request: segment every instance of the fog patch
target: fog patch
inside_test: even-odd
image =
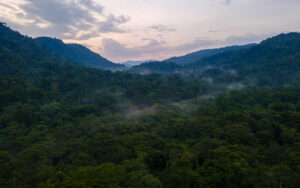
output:
[[[206,82],[210,84],[213,84],[214,81],[213,78],[209,77],[203,77],[205,78],[201,78],[201,80]]]
[[[245,87],[247,87],[242,83],[231,83],[233,84],[229,84],[227,87],[228,90],[239,90]]]
[[[152,115],[156,113],[156,111],[154,106],[150,106],[152,107],[132,107],[128,108],[124,114],[125,118],[129,118],[130,119],[134,118],[138,118],[145,115]]]
[[[224,71],[229,73],[233,75],[238,75],[236,70],[232,69],[228,70],[225,71],[224,69]]]

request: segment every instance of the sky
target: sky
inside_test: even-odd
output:
[[[0,21],[5,23],[13,29],[32,37],[47,36],[61,39],[67,43],[79,43],[107,58],[118,63],[130,60],[146,60],[150,59],[161,60],[169,57],[182,55],[199,50],[204,49],[259,42],[267,38],[281,33],[294,32],[300,32],[300,0],[0,0]]]

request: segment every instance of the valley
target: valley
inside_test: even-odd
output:
[[[0,32],[0,187],[53,188],[81,188],[90,187],[113,188],[123,187],[132,188],[142,188],[245,187],[299,187],[300,121],[300,33],[281,34],[263,41],[261,43],[206,50],[181,57],[171,58],[165,61],[152,61],[129,67],[115,63],[79,44],[67,44],[60,40],[46,37],[36,39],[25,36],[1,23]]]

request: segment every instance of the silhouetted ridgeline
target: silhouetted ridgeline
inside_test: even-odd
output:
[[[210,78],[218,77],[220,73],[242,78],[247,84],[258,86],[265,86],[294,85],[299,85],[300,71],[300,33],[289,33],[279,35],[261,42],[260,44],[254,45],[250,44],[242,47],[237,47],[233,50],[221,50],[218,54],[202,57],[200,60],[180,66],[170,62],[158,62],[142,64],[130,69],[134,72],[145,74],[157,73],[170,74],[177,73],[189,78],[208,79],[203,74],[204,71],[211,69],[220,69],[219,73],[215,75],[210,75]]]
[[[250,48],[251,47],[255,46],[257,44],[246,44],[248,45],[236,46],[232,46],[214,49],[210,49],[202,50],[184,55],[185,56],[174,57],[164,60],[164,62],[171,62],[176,63],[180,65],[184,65],[198,61],[206,57],[208,57],[222,53],[226,52],[233,51]]]
[[[114,63],[102,57],[98,54],[81,45],[77,44],[66,44],[64,43],[60,40],[47,37],[40,37],[35,39],[35,41],[43,46],[47,49],[68,59],[78,65],[80,65],[88,67],[114,71],[119,70],[124,70],[125,66],[123,65]]]

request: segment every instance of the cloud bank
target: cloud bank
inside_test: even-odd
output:
[[[15,23],[15,27],[18,29],[20,28],[35,35],[41,34],[53,36],[64,39],[85,40],[99,36],[103,33],[122,33],[127,31],[121,27],[121,26],[129,21],[129,17],[124,15],[116,16],[109,13],[105,13],[103,6],[91,0],[26,0],[18,5],[18,11],[14,14],[21,20],[27,20],[26,24],[21,24]],[[2,3],[1,6],[12,11],[17,11],[14,7]],[[13,21],[8,18],[1,18],[6,20]]]

